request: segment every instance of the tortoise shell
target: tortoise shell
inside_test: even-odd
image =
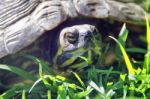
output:
[[[142,5],[144,1],[142,2],[135,3],[134,0],[0,0],[0,53],[0,58],[1,58],[9,54],[15,53],[22,49],[23,48],[29,45],[33,42],[39,37],[47,31],[49,31],[55,28],[61,23],[70,18],[72,19],[75,18],[82,18],[87,17],[99,19],[111,19],[119,21],[128,22],[134,24],[140,25],[144,24],[145,17],[145,13],[147,13],[144,9]]]

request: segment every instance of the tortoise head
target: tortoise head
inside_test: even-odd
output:
[[[73,63],[81,56],[88,56],[86,55],[88,51],[94,48],[94,39],[100,41],[100,33],[99,35],[98,31],[95,26],[87,24],[82,24],[84,25],[75,25],[71,27],[64,28],[60,33],[59,40],[59,49],[55,59],[59,65],[63,66],[67,66],[72,64]],[[97,39],[95,39],[96,35],[98,35]]]

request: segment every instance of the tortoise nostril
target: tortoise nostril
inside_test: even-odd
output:
[[[94,34],[98,32],[98,31],[95,27],[93,31]]]
[[[89,40],[92,36],[92,35],[91,31],[88,31],[86,37],[85,35],[85,40]]]
[[[91,37],[92,36],[92,32],[90,31],[88,31],[87,34],[88,37]]]

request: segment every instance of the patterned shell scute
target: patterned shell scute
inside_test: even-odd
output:
[[[26,16],[32,12],[37,6],[39,3],[39,1],[37,0],[0,0],[0,29],[6,28],[8,26],[12,24],[16,21],[17,21],[22,18]]]
[[[0,0],[0,47],[0,58],[1,58],[9,54],[10,54],[14,53],[31,44],[32,43],[46,31],[51,30],[56,27],[65,20],[66,20],[67,16],[65,12],[64,14],[64,10],[62,4],[60,0],[16,0]]]

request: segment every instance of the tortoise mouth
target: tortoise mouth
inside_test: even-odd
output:
[[[82,51],[77,50],[79,51],[65,52],[58,56],[56,62],[57,60],[57,66],[60,68],[64,68],[64,69],[68,68],[73,69],[78,69],[78,67],[81,68],[80,66],[84,65],[84,67],[87,67],[89,64],[83,59],[81,58],[83,57],[87,58],[90,56],[91,59],[90,62],[93,64],[97,62],[99,55],[100,54],[95,53],[93,49],[92,51],[90,48],[88,50],[84,49],[83,50],[81,49]],[[91,52],[92,56],[91,54],[91,57],[88,52]]]

